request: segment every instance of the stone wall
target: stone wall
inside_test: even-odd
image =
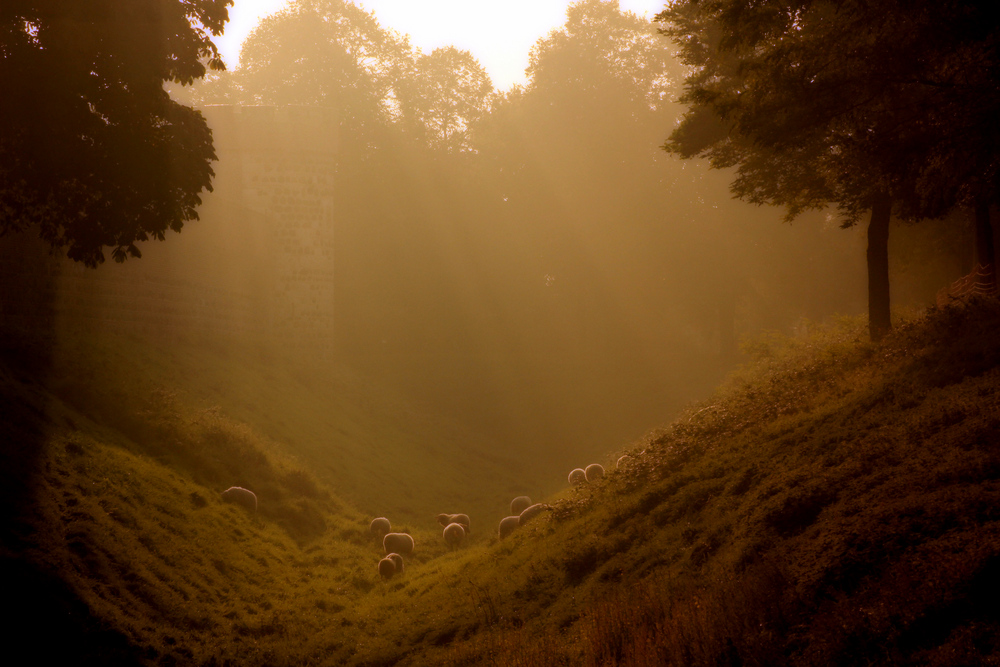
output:
[[[296,342],[329,350],[333,333],[333,240],[334,218],[333,179],[336,172],[336,119],[329,110],[305,107],[226,107],[207,107],[204,111],[213,129],[218,127],[216,146],[220,161],[218,193],[238,203],[239,207],[259,212],[267,218],[263,255],[258,262],[269,264],[273,305],[273,326],[284,335],[294,335]],[[232,172],[221,170],[224,164],[234,164]]]
[[[4,239],[0,254],[0,312],[7,326],[30,329],[43,319],[55,326],[109,327],[125,331],[169,333],[183,331],[222,337],[235,336],[331,354],[333,333],[333,179],[336,171],[337,123],[328,110],[302,107],[285,108],[213,106],[202,110],[213,130],[218,158],[213,192],[204,194],[199,220],[186,223],[181,234],[168,233],[166,241],[141,243],[142,258],[119,264],[109,261],[97,269],[88,269],[67,260],[49,257],[43,244],[27,239]]]

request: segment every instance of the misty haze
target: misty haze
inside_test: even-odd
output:
[[[350,0],[298,0],[259,22],[242,44],[238,66],[225,70],[214,41],[226,30],[230,0],[13,2],[0,7],[0,236],[0,565],[9,606],[19,610],[7,629],[25,665],[66,659],[96,665],[962,665],[1000,662],[1000,474],[1000,344],[993,227],[999,182],[1000,28],[984,2],[769,2],[676,0],[644,18],[609,0],[579,0],[531,49],[525,84],[498,90],[474,53],[450,45],[425,51]]]

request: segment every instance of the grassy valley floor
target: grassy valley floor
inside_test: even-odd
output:
[[[483,474],[480,505],[499,508],[473,513],[472,539],[455,551],[447,550],[432,519],[418,513],[395,526],[413,533],[418,547],[403,574],[383,583],[374,571],[381,549],[367,533],[372,505],[338,484],[336,468],[274,424],[292,418],[262,409],[204,406],[178,380],[137,388],[81,392],[86,372],[50,374],[52,360],[8,362],[0,372],[0,401],[5,429],[2,554],[6,599],[21,610],[11,632],[37,655],[91,664],[376,665],[955,665],[1000,663],[1000,434],[1000,302],[990,300],[938,310],[900,325],[878,345],[866,341],[866,323],[847,320],[816,329],[809,338],[762,337],[746,347],[751,360],[709,399],[631,447],[617,471],[610,451],[605,479],[545,498],[548,511],[500,542],[495,536],[496,519],[515,492],[489,476],[490,465],[470,458],[470,475]],[[218,492],[236,478],[258,491],[260,511],[222,503]],[[363,412],[347,405],[332,420],[361,435],[367,426]],[[357,486],[377,498],[379,476],[358,471]],[[167,374],[146,369],[138,376],[163,379]]]

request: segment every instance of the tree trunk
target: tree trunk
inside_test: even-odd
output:
[[[985,202],[980,202],[975,207],[976,254],[975,261],[977,266],[973,268],[979,275],[977,282],[979,287],[993,294],[997,288],[996,277],[994,240],[990,217],[989,204]]]
[[[868,270],[869,322],[870,334],[872,341],[879,341],[891,328],[888,259],[888,241],[892,202],[891,198],[886,192],[875,196],[872,207],[872,212],[868,230],[867,264]]]

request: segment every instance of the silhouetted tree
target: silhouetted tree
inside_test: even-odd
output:
[[[603,168],[604,176],[623,173],[622,160],[642,154],[647,160],[656,160],[656,151],[649,150],[651,119],[663,119],[673,101],[669,92],[681,77],[674,61],[651,23],[632,13],[620,10],[617,0],[584,0],[569,6],[565,25],[539,41],[531,51],[527,72],[531,78],[524,100],[535,123],[530,141],[540,145],[549,144],[555,153],[565,155],[567,165]],[[581,164],[578,153],[585,145],[590,159]]]
[[[365,148],[385,142],[384,132],[399,116],[400,85],[413,74],[414,54],[406,38],[381,26],[372,14],[345,0],[298,0],[283,11],[262,20],[243,43],[239,69],[216,76],[193,92],[198,103],[225,103],[251,105],[310,105],[336,109],[341,120],[342,151],[348,152],[348,146]]]
[[[869,301],[871,334],[876,339],[889,329],[887,227],[893,210],[903,218],[939,217],[953,208],[995,200],[998,133],[993,119],[1000,110],[1000,87],[997,78],[997,26],[985,3],[956,0],[943,2],[920,1],[748,3],[741,0],[680,1],[658,15],[692,70],[684,100],[693,106],[667,146],[684,157],[706,156],[716,168],[737,167],[732,192],[751,202],[785,205],[791,218],[805,209],[837,204],[847,227],[854,224],[869,209]]]
[[[490,122],[509,124],[505,142],[487,134],[490,143],[508,152],[503,177],[515,208],[523,197],[536,210],[525,218],[552,218],[561,224],[547,224],[551,235],[538,243],[562,267],[553,273],[579,274],[597,284],[608,274],[628,275],[624,289],[646,283],[650,293],[663,292],[656,306],[662,313],[682,308],[686,317],[696,321],[704,339],[717,338],[727,361],[736,354],[734,319],[745,269],[739,256],[730,253],[745,232],[714,206],[715,182],[668,158],[658,149],[681,108],[675,102],[684,72],[653,23],[620,8],[617,1],[587,0],[569,6],[565,25],[539,41],[532,50],[528,70],[530,84],[494,103]],[[602,267],[593,257],[616,258]],[[549,212],[539,213],[539,202],[547,202]],[[620,267],[636,266],[634,274]]]
[[[218,69],[223,66],[210,36],[221,34],[232,0],[79,0],[72,2],[5,0],[0,8],[0,208],[0,234],[34,227],[53,247],[66,248],[69,257],[92,267],[104,261],[104,247],[109,247],[116,262],[141,255],[135,242],[153,238],[162,240],[168,228],[179,232],[185,221],[196,219],[201,190],[211,190],[213,151],[211,134],[201,114],[172,100],[163,88],[167,80],[187,85],[206,74],[206,65]]]
[[[469,127],[486,113],[488,99],[494,88],[484,68],[470,52],[451,47],[435,49],[432,53],[418,56],[415,65],[415,70],[406,82],[401,101],[401,112],[408,125],[432,146],[454,151],[471,150]]]

